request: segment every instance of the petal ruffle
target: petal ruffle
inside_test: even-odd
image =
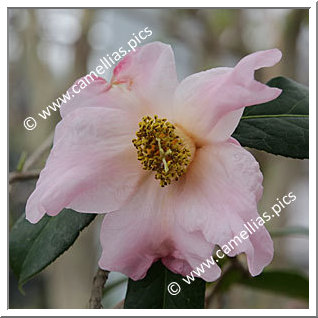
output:
[[[244,224],[258,218],[257,203],[262,194],[262,176],[258,164],[251,154],[241,147],[232,142],[204,147],[198,150],[195,159],[185,177],[183,188],[176,200],[175,204],[178,208],[177,218],[187,232],[201,232],[206,240],[212,244],[222,247],[235,237],[239,235],[242,230],[246,230]],[[261,226],[258,230],[236,246],[233,242],[234,247],[227,255],[233,256],[243,252],[247,254],[248,266],[252,275],[258,275],[265,266],[271,262],[273,255],[273,243],[265,227]]]
[[[170,223],[172,215],[163,215],[163,211],[166,198],[167,190],[159,187],[158,181],[154,179],[153,175],[149,175],[139,187],[138,191],[128,203],[121,209],[114,212],[108,213],[105,217],[102,225],[100,237],[103,250],[99,263],[100,267],[106,270],[120,272],[135,280],[142,279],[153,262],[165,255],[169,255],[172,247],[171,243],[168,239],[168,235],[171,229]]]
[[[104,219],[101,231],[101,243],[103,250],[99,263],[100,267],[106,270],[120,272],[135,280],[142,279],[153,262],[159,259],[172,271],[186,276],[194,269],[211,256],[214,246],[205,239],[201,232],[186,231],[175,218],[177,210],[181,211],[175,202],[180,187],[161,188],[151,173],[140,186],[133,198],[122,209],[107,214]],[[216,265],[200,276],[208,281],[213,281],[220,276],[220,268]]]
[[[192,133],[198,144],[204,144],[211,141],[215,142],[226,141],[234,131],[238,123],[243,112],[244,107],[258,104],[270,101],[278,97],[281,92],[279,88],[272,88],[254,80],[254,71],[260,68],[272,66],[280,60],[281,56],[281,52],[277,49],[271,49],[273,50],[261,51],[245,56],[234,68],[217,68],[191,75],[182,81],[176,91],[174,103],[174,118],[175,122],[182,126],[188,131]]]
[[[211,260],[211,256],[214,248],[213,244],[209,243],[200,231],[188,231],[176,220],[173,231],[171,235],[174,248],[172,253],[168,257],[163,257],[162,261],[165,266],[173,272],[185,276],[189,275],[191,278],[191,272],[197,270],[197,268],[202,268],[202,264],[203,262],[207,263],[206,260]],[[206,281],[211,282],[216,280],[221,274],[221,268],[215,263],[209,268],[204,268],[204,272],[200,274],[200,277]],[[195,277],[197,276],[194,272]]]
[[[135,128],[137,124],[134,114],[117,109],[113,109],[97,107],[75,109],[57,125],[54,140],[54,145],[49,156],[45,167],[42,171],[35,190],[28,200],[26,207],[26,217],[30,222],[35,223],[46,213],[50,215],[57,215],[65,206],[81,212],[103,213],[118,209],[133,192],[143,172],[136,158],[136,153],[131,141],[134,137]]]
[[[177,182],[165,188],[160,188],[157,181],[150,175],[132,199],[118,211],[105,216],[101,232],[101,241],[103,252],[99,263],[101,268],[121,272],[135,280],[142,279],[153,262],[161,258],[164,264],[172,271],[187,276],[209,258],[215,245],[222,247],[242,231],[245,230],[244,223],[258,218],[257,203],[262,193],[262,176],[258,164],[251,154],[235,143],[231,141],[223,144],[206,147],[199,149],[186,175]],[[258,275],[265,266],[269,264],[273,255],[273,246],[272,241],[265,227],[260,227],[255,233],[228,252],[229,257],[243,252],[247,254],[249,269],[252,275]],[[218,265],[214,265],[200,276],[209,282],[217,279],[220,274]]]

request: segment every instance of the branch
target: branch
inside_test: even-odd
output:
[[[108,278],[108,276],[110,272],[98,268],[93,280],[93,284],[90,298],[88,308],[91,309],[99,309],[103,308],[101,304],[102,297],[103,293],[103,288]]]
[[[36,179],[38,178],[41,170],[31,170],[33,171],[24,172],[20,172],[16,171],[12,172],[9,173],[9,184],[19,181],[23,181],[27,180]]]
[[[47,150],[49,150],[52,144],[53,140],[54,132],[53,132],[49,134],[49,135],[40,146],[36,149],[32,155],[28,158],[23,166],[23,170],[21,171],[26,171],[30,169],[42,156]]]
[[[45,140],[39,147],[39,148],[35,150],[33,154],[27,159],[23,165],[22,171],[14,171],[9,173],[9,184],[11,184],[18,181],[23,181],[27,180],[36,179],[38,178],[41,170],[34,170],[28,171],[30,168],[32,166],[38,161],[47,150],[49,150],[52,144],[54,133],[50,133],[50,134]],[[9,190],[11,192],[12,187],[10,187]]]

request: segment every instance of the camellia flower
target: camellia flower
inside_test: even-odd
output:
[[[191,75],[178,84],[173,52],[170,46],[159,42],[153,42],[124,57],[115,69],[110,84],[101,78],[97,78],[79,94],[61,108],[62,121],[56,127],[53,147],[34,191],[27,202],[26,217],[32,224],[40,220],[45,213],[54,217],[65,207],[87,213],[107,213],[102,224],[100,237],[103,251],[98,265],[103,269],[121,272],[135,280],[142,279],[153,262],[159,259],[173,272],[186,275],[208,258],[216,245],[221,247],[244,229],[243,224],[258,217],[257,204],[262,194],[262,176],[257,161],[231,135],[237,126],[245,107],[270,101],[279,96],[282,90],[264,85],[254,79],[254,71],[260,68],[272,66],[280,60],[281,52],[276,49],[257,52],[245,57],[233,68],[217,68]],[[246,253],[250,273],[257,276],[273,258],[273,242],[263,225],[252,235],[229,252],[229,256]],[[200,276],[207,281],[214,281],[220,274],[220,269],[216,264]]]

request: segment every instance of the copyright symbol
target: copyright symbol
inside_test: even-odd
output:
[[[36,128],[37,124],[36,120],[32,117],[29,117],[25,119],[23,125],[24,123],[24,127],[28,130],[32,130]]]
[[[172,295],[174,296],[175,295],[179,294],[181,290],[181,288],[179,284],[175,282],[171,282],[167,287],[168,292]]]

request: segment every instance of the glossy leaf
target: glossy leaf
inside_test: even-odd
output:
[[[295,298],[302,298],[308,300],[309,296],[309,282],[307,278],[303,275],[299,273],[291,271],[286,271],[280,270],[272,271],[264,271],[261,275],[254,277],[246,279],[242,279],[239,283],[246,286],[262,290],[266,290],[271,292],[276,293]]]
[[[268,270],[255,277],[248,275],[238,268],[235,267],[225,272],[222,278],[222,282],[219,283],[217,292],[225,293],[235,284],[239,284],[250,288],[262,290],[294,298],[298,298],[308,300],[309,296],[309,282],[307,277],[300,273],[289,270]]]
[[[271,80],[267,83],[268,86],[281,88],[283,91],[277,99],[264,104],[246,107],[240,122],[233,135],[243,146],[265,151],[274,154],[294,158],[304,159],[309,157],[309,95],[308,88],[290,79],[282,77],[278,77]]]
[[[297,226],[293,227],[290,227],[279,229],[269,231],[272,237],[278,237],[285,236],[296,235],[309,236],[309,229],[305,227]]]
[[[129,279],[127,291],[124,308],[143,309],[170,309],[185,308],[199,309],[204,307],[205,282],[201,279],[197,278],[190,284],[188,284],[182,280],[182,276],[173,273],[164,267],[160,260],[152,265],[144,279],[136,281]],[[178,283],[181,289],[179,293],[175,295],[171,295],[168,291],[169,284],[174,283]],[[170,285],[172,292],[177,290],[177,285]]]
[[[81,231],[92,222],[96,215],[90,214],[78,213],[72,210],[64,209],[59,215],[52,217],[46,215],[36,224],[32,224],[26,220],[24,213],[12,227],[9,237],[9,254],[10,266],[16,276],[17,276],[20,287],[31,278],[42,270],[52,262],[72,245]]]

